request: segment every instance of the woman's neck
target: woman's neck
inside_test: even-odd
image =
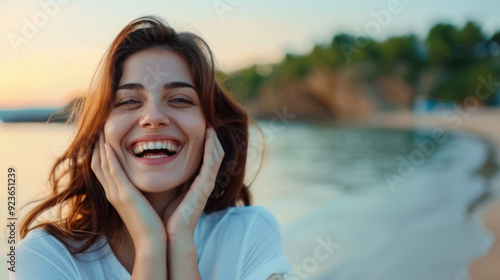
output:
[[[160,218],[165,223],[164,219],[168,218],[169,217],[165,217],[165,211],[169,205],[173,202],[176,197],[178,196],[180,188],[178,186],[177,188],[160,193],[142,193],[146,198],[149,202],[157,214]]]

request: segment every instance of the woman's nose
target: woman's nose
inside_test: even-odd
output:
[[[144,108],[144,113],[141,118],[140,123],[141,127],[155,128],[165,126],[170,123],[170,119],[167,113],[165,108],[163,108],[160,104],[152,103],[148,103]]]

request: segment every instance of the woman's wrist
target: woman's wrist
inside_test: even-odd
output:
[[[165,250],[158,248],[154,249],[141,249],[135,252],[135,258],[136,260],[153,261],[157,261],[161,263],[166,260],[166,248]]]
[[[201,279],[201,277],[198,266],[198,262],[197,249],[193,240],[189,240],[179,240],[175,241],[169,240],[168,245],[169,256],[168,263],[169,276],[173,279],[177,279],[181,280],[186,279],[192,280],[197,279]]]
[[[146,256],[151,255],[162,254],[166,254],[167,242],[166,238],[160,238],[150,237],[149,235],[149,237],[142,241],[140,241],[136,242],[134,239],[134,244],[136,255],[140,253]]]
[[[169,240],[168,245],[169,248],[179,253],[186,254],[192,254],[196,255],[197,253],[197,249],[193,240],[176,240],[178,241]]]
[[[135,255],[134,266],[131,280],[132,279],[167,279],[167,262],[166,247],[157,245],[156,248],[151,246],[145,247],[140,247],[136,250]]]

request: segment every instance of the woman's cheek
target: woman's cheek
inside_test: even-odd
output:
[[[205,144],[206,122],[201,113],[195,114],[189,114],[182,116],[182,123],[179,122],[184,131],[187,133],[189,138],[192,143],[196,143],[196,147],[198,152],[203,151]]]
[[[104,126],[104,134],[106,142],[110,143],[113,139],[113,136],[116,132],[116,125],[112,122],[113,121],[108,119]]]
[[[204,123],[199,122],[195,125],[190,127],[189,131],[196,132],[196,135],[191,135],[190,140],[194,150],[193,152],[194,158],[192,159],[196,160],[193,163],[194,166],[198,166],[203,160],[205,144],[205,139],[206,127]]]
[[[106,142],[110,144],[118,158],[121,159],[120,142],[124,135],[123,134],[123,125],[121,126],[120,127],[119,122],[117,122],[115,118],[111,117],[110,117],[104,126],[104,133]]]

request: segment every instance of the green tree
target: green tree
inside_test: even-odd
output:
[[[439,67],[448,67],[453,65],[454,59],[454,49],[457,44],[457,31],[455,27],[451,25],[447,24],[438,24],[432,27],[427,37],[428,56],[430,64]]]
[[[482,33],[480,26],[473,22],[469,22],[457,33],[457,41],[464,56],[464,58],[469,59],[474,58],[474,47],[479,43],[485,41],[485,37]]]
[[[355,37],[346,33],[342,33],[337,35],[333,38],[331,46],[334,51],[339,54],[339,56],[343,58],[336,61],[336,66],[341,66],[346,63],[356,62],[360,62],[365,60],[369,57],[365,50],[372,42],[371,38],[363,37]]]
[[[313,49],[311,53],[307,56],[308,61],[310,62],[312,67],[317,68],[330,67],[334,67],[335,65],[342,57],[339,57],[339,54],[336,52],[330,47],[328,47],[320,45],[316,45]]]
[[[500,31],[499,31],[494,34],[492,36],[490,40],[493,41],[494,41],[499,44],[500,44]]]

